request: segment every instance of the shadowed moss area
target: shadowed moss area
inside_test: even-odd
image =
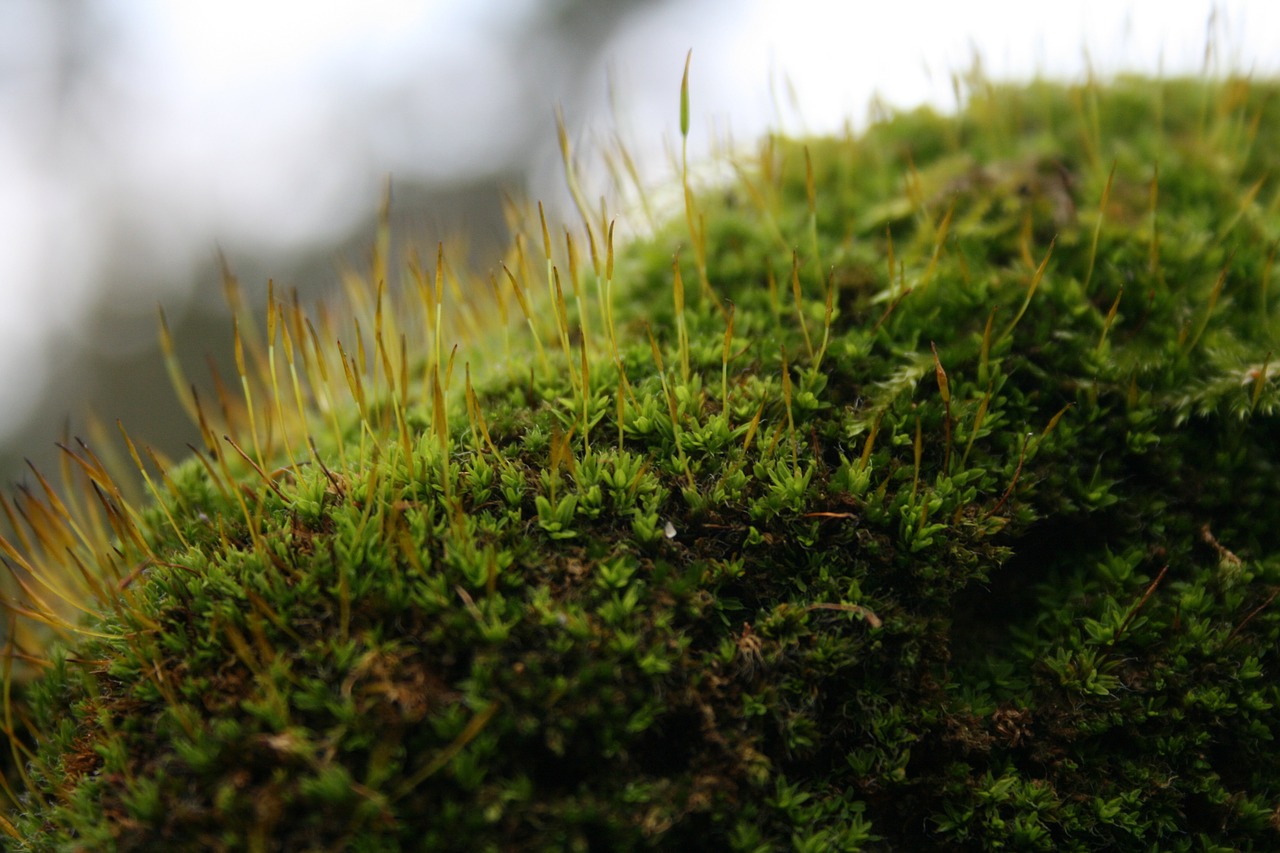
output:
[[[883,117],[857,138],[767,139],[721,186],[690,186],[671,224],[614,252],[612,224],[584,208],[583,229],[567,231],[531,216],[483,306],[450,301],[459,283],[444,257],[388,274],[384,254],[342,308],[308,321],[296,303],[271,299],[266,323],[243,320],[235,344],[245,391],[211,406],[186,397],[207,438],[198,458],[168,467],[131,446],[155,499],[128,504],[87,446],[67,449],[77,500],[21,495],[10,510],[22,532],[3,551],[15,578],[10,609],[30,622],[10,641],[10,663],[40,656],[33,637],[62,634],[37,678],[12,681],[5,722],[14,751],[8,850],[1081,850],[1267,850],[1279,848],[1280,463],[1280,312],[1272,279],[1280,230],[1280,86],[1268,82],[1119,80],[1106,85],[976,86],[958,117],[919,111]],[[60,600],[77,591],[92,617],[77,624]],[[450,325],[471,330],[455,351]]]

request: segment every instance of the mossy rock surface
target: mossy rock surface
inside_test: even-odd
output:
[[[1280,311],[1273,279],[1280,228],[1280,87],[1267,82],[1120,80],[1105,86],[981,87],[956,118],[920,111],[886,117],[855,138],[767,141],[723,186],[693,187],[673,223],[613,253],[604,222],[569,237],[536,221],[496,277],[497,295],[458,352],[436,319],[442,300],[460,326],[477,315],[448,300],[452,271],[405,267],[401,298],[384,294],[385,257],[350,301],[361,325],[304,320],[295,305],[273,303],[259,344],[241,323],[248,399],[199,408],[208,444],[199,457],[151,475],[152,503],[127,506],[88,448],[72,447],[67,468],[90,483],[70,505],[20,498],[28,522],[5,554],[27,586],[14,605],[51,616],[54,597],[31,577],[99,579],[93,618],[29,685],[14,684],[10,726],[20,746],[9,850],[113,850],[1141,850],[1280,849],[1280,419]]]

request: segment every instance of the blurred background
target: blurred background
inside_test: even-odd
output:
[[[800,134],[860,125],[874,96],[891,106],[954,106],[951,75],[971,68],[976,55],[992,78],[1107,76],[1116,72],[1276,74],[1280,58],[1280,2],[994,2],[763,0],[350,0],[0,0],[0,490],[35,484],[24,459],[49,472],[57,467],[54,444],[63,434],[83,435],[89,409],[108,425],[121,418],[135,438],[175,455],[196,435],[174,399],[156,348],[157,305],[163,305],[190,376],[204,375],[208,355],[226,364],[232,346],[218,263],[220,253],[239,277],[250,305],[262,306],[267,277],[311,300],[335,289],[339,264],[363,265],[385,181],[392,178],[397,235],[429,248],[442,238],[465,234],[472,263],[489,268],[503,243],[502,194],[541,199],[567,213],[553,113],[560,106],[577,151],[587,151],[621,135],[650,181],[671,175],[667,153],[678,139],[678,95],[685,54],[692,47],[692,153],[728,136],[744,142],[773,127]]]

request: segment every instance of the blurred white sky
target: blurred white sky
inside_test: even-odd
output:
[[[89,318],[104,300],[149,314],[161,299],[172,312],[191,298],[195,270],[217,247],[269,256],[337,239],[374,209],[385,177],[457,184],[527,166],[530,140],[511,117],[530,111],[545,118],[545,137],[525,188],[534,195],[558,191],[551,109],[562,101],[579,112],[568,117],[574,127],[609,127],[607,80],[613,78],[628,141],[657,149],[676,135],[679,77],[687,49],[693,48],[694,143],[705,145],[712,126],[745,141],[780,121],[789,129],[818,131],[861,119],[874,92],[895,105],[952,105],[951,72],[968,68],[976,51],[991,77],[1082,77],[1088,60],[1097,72],[1197,73],[1205,68],[1205,46],[1211,32],[1219,51],[1209,70],[1275,75],[1280,58],[1280,3],[1171,0],[1088,2],[733,0],[644,2],[566,78],[535,74],[573,44],[531,38],[548,3],[535,0],[444,2],[297,0],[114,0],[0,0],[0,441],[22,425],[54,368],[66,363]],[[71,30],[50,25],[52,10],[84,17]],[[798,95],[799,113],[787,105],[786,80]]]

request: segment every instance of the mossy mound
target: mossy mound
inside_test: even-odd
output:
[[[440,321],[452,272],[407,265],[403,300],[393,312],[381,286],[352,290],[357,326],[307,321],[295,304],[271,303],[264,342],[236,338],[247,390],[221,427],[195,402],[208,444],[199,457],[150,477],[156,501],[131,509],[86,447],[68,450],[68,468],[88,483],[79,506],[22,498],[27,533],[4,551],[26,587],[17,606],[60,625],[50,587],[75,574],[95,590],[98,616],[15,697],[9,723],[24,771],[7,846],[16,850],[958,850],[1280,849],[1280,523],[1280,311],[1271,282],[1280,230],[1280,87],[1271,83],[1121,80],[1107,86],[980,87],[957,118],[923,111],[886,117],[856,139],[768,140],[728,185],[687,190],[685,216],[614,255],[607,222],[566,238],[536,220],[497,276],[486,343],[453,346]]]

